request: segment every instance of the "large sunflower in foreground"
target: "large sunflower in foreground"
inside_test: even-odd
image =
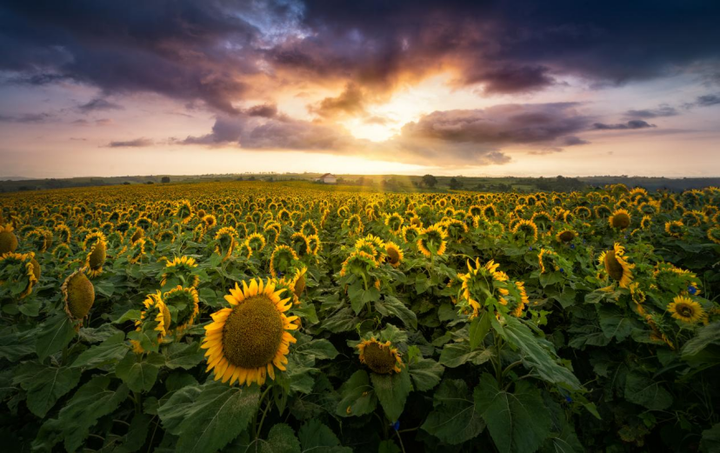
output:
[[[699,321],[704,319],[705,313],[700,304],[687,297],[682,296],[678,296],[673,299],[673,302],[668,305],[668,310],[674,318],[687,323],[696,323]]]
[[[628,263],[624,256],[625,252],[625,248],[616,242],[612,250],[604,251],[599,258],[599,263],[604,266],[606,272],[613,280],[618,281],[621,288],[628,288],[633,278],[632,270],[635,266],[632,264]]]
[[[208,364],[207,371],[214,369],[215,379],[234,384],[236,380],[239,385],[257,383],[263,386],[267,376],[274,380],[276,368],[284,371],[290,344],[297,341],[288,331],[298,328],[293,322],[298,317],[283,314],[291,307],[291,298],[281,299],[282,290],[275,292],[275,282],[252,279],[249,286],[244,281],[242,289],[236,285],[225,298],[232,306],[218,311],[212,315],[213,322],[205,327],[206,334],[201,347],[208,350],[206,354]]]

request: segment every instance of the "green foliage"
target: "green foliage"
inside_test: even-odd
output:
[[[197,452],[236,451],[344,453],[352,452],[471,451],[528,452],[719,451],[720,431],[717,414],[720,355],[720,247],[708,233],[717,228],[720,191],[713,189],[680,193],[652,193],[615,186],[569,193],[516,193],[535,184],[572,189],[582,183],[570,178],[535,182],[506,178],[496,194],[466,192],[487,180],[427,176],[421,193],[377,193],[369,177],[353,190],[298,183],[226,182],[186,185],[175,183],[2,196],[0,215],[14,226],[25,261],[32,252],[43,273],[28,291],[26,265],[0,257],[0,417],[8,451]],[[227,327],[210,326],[232,307],[224,297],[256,278],[275,285],[287,303],[285,336],[271,363],[250,371],[264,383],[229,383],[224,362],[208,363],[222,344]],[[94,241],[105,240],[106,256],[102,269],[85,269],[96,296],[87,317],[78,321],[67,316],[62,284],[69,275],[85,266]],[[297,254],[278,270],[269,266],[277,246],[288,246]],[[163,307],[155,302],[179,285],[193,297]],[[611,226],[609,218],[620,208],[632,217],[626,230]],[[610,251],[627,266],[613,264],[611,276],[602,253]],[[667,233],[665,224],[683,221],[681,238]],[[384,185],[408,188],[421,182],[393,178]],[[458,190],[451,193],[430,193],[431,185]],[[257,331],[242,331],[242,341],[251,341]],[[618,266],[633,278],[617,281]]]

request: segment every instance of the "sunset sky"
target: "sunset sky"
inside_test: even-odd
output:
[[[60,1],[0,0],[0,176],[53,177],[165,174],[243,173],[259,171],[513,176],[606,175],[720,176],[720,1],[495,1],[289,0],[269,2],[248,0]]]

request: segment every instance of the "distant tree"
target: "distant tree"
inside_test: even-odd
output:
[[[246,180],[251,181],[255,181],[256,179],[254,175],[252,175]]]
[[[438,181],[437,180],[433,175],[427,174],[422,177],[422,181],[425,186],[429,188],[433,188],[437,185]]]
[[[243,181],[243,177],[241,176],[239,177],[238,178],[237,176],[236,181]]]
[[[161,183],[168,183],[170,182],[170,178],[167,176],[165,176],[161,178]]]
[[[455,178],[454,176],[450,181],[449,185],[450,189],[454,190],[458,190],[462,188],[463,187],[463,183]]]
[[[154,184],[154,181],[148,181],[145,183],[149,185]]]
[[[127,181],[123,182],[123,185],[131,185],[131,183]]]

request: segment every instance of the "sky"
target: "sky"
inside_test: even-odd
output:
[[[629,175],[683,177],[720,176],[720,1],[640,1],[328,0],[159,0],[147,1],[67,0],[0,0],[0,177],[52,177],[269,172],[329,172],[341,174],[423,174],[481,176]]]

